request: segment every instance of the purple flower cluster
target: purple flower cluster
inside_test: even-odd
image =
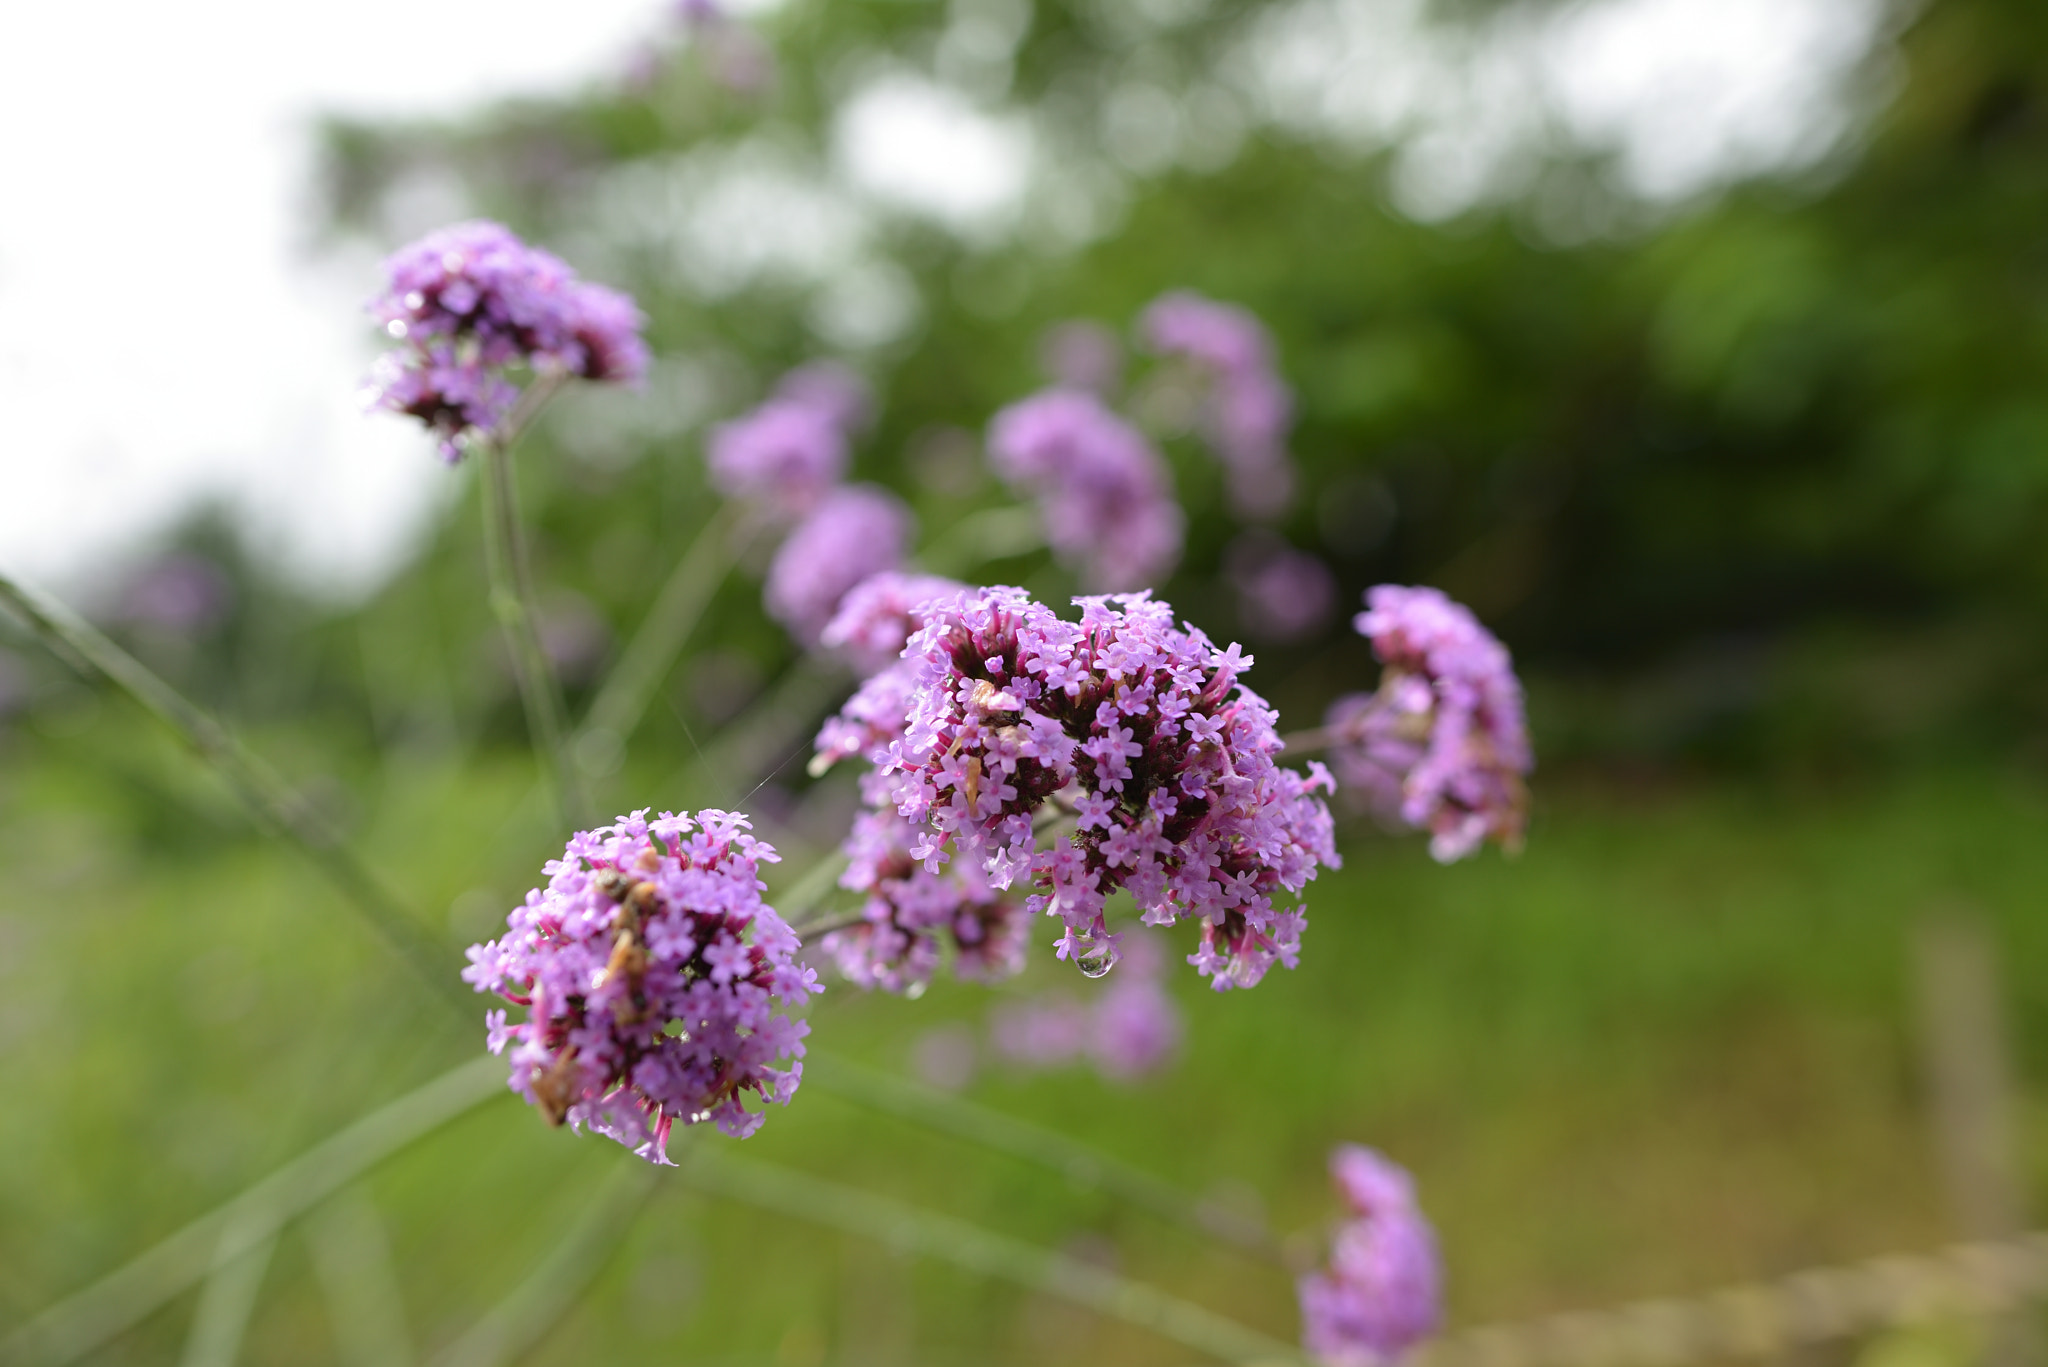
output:
[[[1204,439],[1226,466],[1233,498],[1248,516],[1264,519],[1282,512],[1293,495],[1294,471],[1285,443],[1293,418],[1292,395],[1276,370],[1270,334],[1248,311],[1185,290],[1164,295],[1147,309],[1139,325],[1149,347],[1161,354],[1183,358],[1197,368],[1206,387],[1201,422]]]
[[[846,978],[858,986],[917,995],[929,981],[948,944],[956,977],[988,983],[1012,976],[1023,969],[1029,927],[1025,909],[1016,900],[1003,898],[978,869],[966,866],[932,873],[910,855],[917,830],[887,806],[872,804],[857,817],[844,849],[850,863],[839,884],[864,895],[860,924],[829,933],[821,943]],[[868,784],[882,777],[872,772],[862,777]]]
[[[1383,1367],[1434,1333],[1440,1321],[1440,1270],[1434,1232],[1416,1205],[1409,1174],[1368,1148],[1346,1145],[1333,1152],[1330,1171],[1354,1218],[1344,1223],[1334,1237],[1328,1270],[1305,1275],[1298,1284],[1305,1349],[1333,1367]]]
[[[527,1009],[527,1020],[509,1025],[502,1009],[487,1013],[490,1049],[510,1052],[510,1085],[556,1125],[587,1126],[662,1164],[671,1125],[713,1121],[730,1136],[749,1136],[764,1118],[740,1104],[745,1091],[786,1105],[800,1081],[801,1062],[775,1068],[783,1058],[801,1060],[807,1025],[775,1013],[776,1004],[796,1005],[823,988],[795,956],[800,942],[776,912],[761,901],[757,864],[778,859],[772,848],[746,833],[750,821],[738,814],[706,809],[691,816],[640,811],[570,839],[563,857],[544,866],[549,882],[509,915],[507,935],[470,948],[465,980]]]
[[[991,423],[988,445],[994,467],[1007,482],[1038,494],[1048,545],[1097,589],[1133,589],[1154,583],[1171,571],[1182,550],[1183,519],[1165,462],[1144,436],[1090,393],[1056,387],[1000,410]]]
[[[848,591],[872,575],[898,567],[903,562],[912,522],[910,511],[898,498],[877,486],[861,484],[833,488],[790,533],[772,560],[763,590],[766,610],[804,644],[816,644]]]
[[[821,943],[848,979],[860,986],[914,994],[922,991],[950,942],[955,974],[970,981],[993,981],[1020,972],[1029,933],[1023,907],[1002,897],[981,870],[967,866],[933,872],[910,854],[919,832],[893,808],[890,778],[877,767],[904,731],[913,679],[908,663],[896,659],[875,671],[818,736],[812,773],[821,773],[839,760],[859,756],[870,762],[860,781],[864,807],[842,847],[849,864],[839,884],[864,896],[860,924],[831,933]],[[890,662],[932,611],[973,594],[965,586],[941,578],[887,573],[874,576],[848,593],[824,641]]]
[[[996,1052],[1013,1063],[1032,1068],[1055,1067],[1086,1059],[1111,1080],[1128,1080],[1161,1069],[1178,1054],[1184,1032],[1183,1017],[1161,983],[1166,954],[1151,934],[1127,935],[1120,971],[1086,1003],[1065,994],[1050,994],[1004,1007],[992,1014],[989,1036]]]
[[[919,828],[910,853],[935,874],[953,857],[983,869],[998,889],[1025,874],[1037,890],[1026,905],[1065,922],[1057,952],[1093,977],[1110,971],[1118,951],[1103,914],[1110,893],[1129,890],[1146,924],[1164,926],[1192,917],[1202,924],[1200,947],[1189,959],[1219,989],[1256,984],[1275,960],[1293,967],[1306,915],[1300,906],[1275,906],[1276,893],[1299,893],[1320,867],[1337,865],[1329,811],[1317,792],[1335,790],[1328,771],[1312,762],[1308,776],[1278,767],[1274,712],[1237,680],[1251,662],[1236,645],[1219,650],[1198,630],[1174,627],[1171,608],[1142,594],[1077,599],[1082,620],[1068,623],[1018,589],[1000,587],[927,607],[931,617],[908,643],[894,690],[908,684],[905,729],[874,756],[899,814]],[[1034,848],[1040,815],[1071,816],[1076,828],[1045,851]]]
[[[388,259],[389,287],[369,307],[398,347],[381,358],[369,384],[372,405],[418,418],[440,437],[440,450],[449,461],[459,459],[468,445],[493,435],[509,414],[520,393],[510,377],[513,367],[603,381],[639,382],[645,375],[649,355],[640,335],[643,319],[627,295],[581,280],[556,256],[525,244],[496,222],[472,221],[437,230]]]
[[[753,502],[778,521],[793,521],[812,511],[827,492],[843,479],[848,461],[848,434],[864,421],[869,403],[866,388],[852,372],[831,363],[816,363],[788,373],[768,400],[743,416],[713,428],[707,445],[708,467],[713,483],[725,496]]]
[[[1506,649],[1468,610],[1434,588],[1381,585],[1367,592],[1368,610],[1355,617],[1355,628],[1370,640],[1385,669],[1377,692],[1340,697],[1331,707],[1325,723],[1333,737],[1330,758],[1347,786],[1357,786],[1377,808],[1415,828],[1431,831],[1431,852],[1442,863],[1463,858],[1489,837],[1511,848],[1519,846],[1526,820],[1527,795],[1523,777],[1534,767],[1519,685]]]

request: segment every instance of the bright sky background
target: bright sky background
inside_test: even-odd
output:
[[[374,260],[311,267],[300,247],[311,161],[310,118],[318,110],[407,114],[454,111],[493,95],[561,87],[618,63],[666,14],[661,0],[349,0],[344,4],[297,4],[266,0],[103,0],[89,4],[0,4],[0,407],[0,567],[58,585],[133,551],[183,507],[212,494],[246,510],[259,536],[305,577],[344,592],[400,555],[452,477],[397,420],[361,417],[355,397],[374,342],[360,309],[375,284]]]
[[[496,95],[557,90],[623,68],[633,47],[670,24],[671,0],[352,0],[340,5],[251,0],[107,0],[91,5],[18,2],[0,9],[0,474],[0,566],[62,590],[136,555],[180,512],[209,496],[240,510],[257,543],[298,579],[345,597],[391,570],[456,485],[422,436],[395,418],[362,416],[356,397],[374,342],[360,307],[377,282],[373,258],[315,263],[303,248],[314,113],[449,114]],[[1494,168],[1524,161],[1530,130],[1553,126],[1616,151],[1624,177],[1649,199],[1679,199],[1732,173],[1811,158],[1844,124],[1833,87],[1881,34],[1881,0],[1581,0],[1533,31],[1498,31],[1452,47],[1416,29],[1419,0],[1299,0],[1277,10],[1244,69],[1241,95],[1264,117],[1366,142],[1401,141],[1395,199],[1424,219],[1482,200]],[[849,103],[835,136],[836,190],[871,208],[928,213],[977,238],[1021,201],[1035,168],[1029,126],[918,75],[883,69]],[[948,43],[999,61],[1030,19],[1013,0],[954,0]],[[1158,145],[1132,172],[1172,156],[1180,114],[1160,97],[1124,101],[1122,143]],[[751,210],[721,222],[717,236],[742,254],[771,246],[773,220]],[[835,267],[846,289],[867,278]]]

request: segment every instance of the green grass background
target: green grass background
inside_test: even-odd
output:
[[[1190,1024],[1179,1064],[1134,1086],[1073,1070],[1026,1076],[986,1067],[966,1094],[989,1107],[1053,1126],[1193,1189],[1258,1207],[1306,1248],[1335,1213],[1323,1157],[1340,1140],[1372,1143],[1413,1169],[1446,1251],[1451,1322],[1471,1324],[1715,1285],[1950,1239],[1917,1078],[1906,946],[1918,917],[1960,906],[1986,918],[2002,950],[2029,1122],[2040,1110],[2038,1040],[2048,1033],[2048,932],[2037,907],[2048,878],[2048,791],[2036,776],[1981,765],[1854,780],[1624,780],[1587,773],[1544,776],[1527,852],[1439,869],[1416,843],[1347,825],[1344,869],[1313,884],[1304,963],[1249,992],[1209,994],[1189,971],[1172,983]],[[297,857],[250,834],[213,781],[123,703],[75,695],[8,734],[0,774],[0,1324],[19,1324],[350,1121],[480,1050],[481,1031],[426,996]],[[1186,1349],[1049,1299],[662,1181],[581,1303],[533,1353],[537,1362],[1184,1362]],[[810,1090],[748,1142],[691,1138],[875,1190],[1117,1268],[1291,1341],[1297,1328],[1286,1276],[1035,1169]],[[609,1142],[552,1131],[508,1094],[380,1167],[369,1186],[395,1253],[411,1336],[421,1356],[451,1341],[525,1276],[625,1155]],[[309,754],[281,733],[254,739],[286,763],[324,759],[358,797],[361,845],[449,936],[451,956],[529,885],[550,844],[523,762]],[[922,1032],[956,1021],[978,1029],[995,993],[942,982],[916,1003],[834,986],[810,1013],[818,1046],[904,1072]],[[268,1271],[242,1360],[283,1363],[332,1361],[334,1330],[301,1234],[288,1231]],[[193,1310],[189,1294],[98,1354],[106,1363],[172,1361]],[[1003,995],[1079,981],[1049,959],[1042,936],[1032,971]],[[811,852],[797,848],[774,879],[786,887]],[[680,792],[660,805],[709,802],[720,794]]]

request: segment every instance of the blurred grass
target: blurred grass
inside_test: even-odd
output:
[[[1833,783],[1640,781],[1549,775],[1527,854],[1440,870],[1412,843],[1349,831],[1346,869],[1315,884],[1304,965],[1247,993],[1210,995],[1188,974],[1174,985],[1191,1020],[1187,1054],[1165,1077],[1124,1088],[1078,1073],[980,1076],[975,1100],[1056,1127],[1196,1190],[1263,1205],[1281,1230],[1312,1232],[1334,1212],[1321,1163],[1335,1141],[1367,1141],[1414,1168],[1448,1253],[1452,1320],[1466,1323],[1665,1294],[1948,1238],[1918,1104],[1904,996],[1904,932],[1929,907],[1964,900],[1989,917],[2005,950],[2022,1066],[2037,1065],[2048,1019],[2048,929],[2036,912],[2048,875],[2048,789],[2022,772],[1971,766]],[[0,740],[0,1086],[0,1323],[19,1324],[344,1124],[479,1049],[481,1034],[424,997],[303,865],[248,833],[212,783],[127,709],[73,699]],[[661,1182],[585,1302],[543,1344],[535,1361],[849,1362],[1187,1361],[1186,1351],[1073,1308]],[[1117,1269],[1292,1340],[1292,1292],[1284,1276],[1034,1170],[867,1112],[813,1088],[736,1151],[861,1185]],[[610,1144],[550,1131],[508,1095],[387,1165],[370,1183],[396,1256],[414,1342],[426,1353],[448,1345],[529,1273],[624,1156]],[[377,796],[358,832],[370,853],[459,946],[529,885],[552,841],[530,804],[531,768],[508,760],[325,755],[340,787]],[[811,1014],[820,1047],[903,1070],[922,1031],[982,1016],[989,994],[941,983],[920,1003],[831,990]],[[243,1356],[249,1362],[333,1361],[334,1334],[301,1232],[289,1232],[268,1274]],[[162,1361],[175,1352],[193,1306],[189,1295],[107,1349],[99,1362]],[[1043,961],[1014,990],[1075,983]],[[662,805],[716,801],[709,793],[655,795]]]

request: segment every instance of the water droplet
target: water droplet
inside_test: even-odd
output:
[[[1101,941],[1083,948],[1075,957],[1075,963],[1085,978],[1098,979],[1108,974],[1116,963],[1118,957],[1114,944],[1108,941]]]
[[[386,324],[386,330],[388,335],[395,339],[402,339],[406,337],[408,330],[407,324],[403,320],[393,319]]]
[[[915,1001],[922,997],[926,992],[929,983],[925,980],[915,980],[906,985],[902,995],[906,1000]]]

